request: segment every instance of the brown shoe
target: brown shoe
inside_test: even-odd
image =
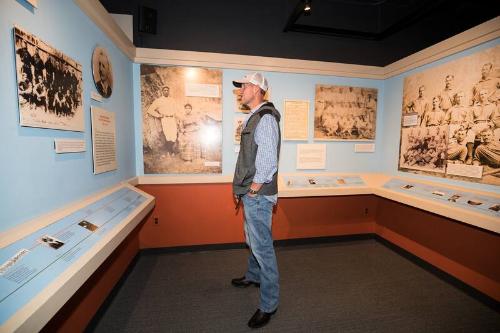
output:
[[[231,284],[235,287],[241,288],[245,288],[250,286],[253,285],[257,287],[260,287],[260,284],[252,281],[246,280],[245,276],[240,278],[236,278],[231,280]]]
[[[272,315],[276,313],[276,310],[270,313],[264,312],[259,309],[258,309],[248,322],[248,326],[251,328],[260,328],[266,325],[267,325],[270,320]]]

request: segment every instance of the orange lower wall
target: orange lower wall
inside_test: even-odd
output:
[[[386,199],[380,198],[377,213],[377,224],[376,233],[380,236],[428,262],[495,299],[500,301],[500,235],[463,223]]]
[[[140,248],[149,248],[244,242],[243,223],[243,210],[236,214],[232,196],[232,189],[230,184],[178,184],[174,185],[143,185],[137,186],[142,190],[156,197],[156,205],[140,232]],[[351,196],[296,198],[280,198],[274,211],[273,222],[273,233],[274,239],[288,239],[352,234],[373,233],[375,229],[375,215],[377,203],[377,197],[370,195]]]
[[[98,269],[45,326],[41,332],[83,332],[106,298],[123,275],[129,265],[139,250],[139,239],[138,234],[142,224],[139,224],[134,230]]]

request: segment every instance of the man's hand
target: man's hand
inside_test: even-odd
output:
[[[253,194],[249,192],[247,194],[248,196],[253,198],[257,196],[259,194]]]
[[[235,204],[235,208],[237,212],[239,209],[239,208],[241,201],[241,196],[237,194],[233,194],[233,200]]]

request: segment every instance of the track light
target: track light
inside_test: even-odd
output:
[[[311,13],[311,0],[305,0],[304,3],[305,1],[304,10],[304,14],[305,16],[309,16]]]

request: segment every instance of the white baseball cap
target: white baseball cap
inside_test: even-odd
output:
[[[247,83],[251,83],[257,86],[263,90],[266,91],[268,90],[268,84],[267,80],[261,73],[255,72],[250,74],[245,75],[242,79],[233,81],[233,85],[236,87],[241,88],[242,84]]]

